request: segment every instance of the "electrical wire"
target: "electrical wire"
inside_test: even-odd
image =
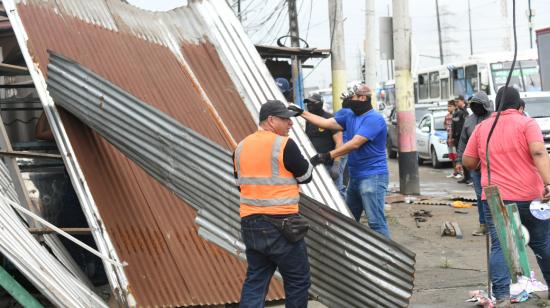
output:
[[[489,154],[489,144],[495,128],[500,117],[503,105],[502,101],[506,96],[506,92],[508,88],[515,65],[517,56],[517,44],[516,21],[516,4],[515,0],[512,0],[512,17],[513,25],[514,47],[514,54],[510,69],[502,94],[496,104],[498,106],[497,113],[495,120],[489,132],[489,133],[486,145],[486,155],[487,169],[488,185],[491,185],[490,155]]]

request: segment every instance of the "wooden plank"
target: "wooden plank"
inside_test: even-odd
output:
[[[29,75],[29,73],[28,68],[24,66],[20,66],[3,63],[0,63],[0,75],[5,75],[3,76],[10,75],[8,76],[21,75]]]
[[[62,159],[61,155],[57,154],[51,154],[34,152],[22,151],[0,151],[0,156],[16,157],[29,158],[36,158],[57,159]]]
[[[21,306],[29,308],[41,308],[43,307],[38,300],[37,300],[16,280],[2,267],[0,265],[0,283],[1,287],[15,299]]]
[[[463,239],[463,234],[458,223],[457,222],[453,222],[451,223],[455,231],[456,238],[459,239]]]
[[[511,278],[514,283],[517,282],[518,275],[523,275],[529,277],[530,271],[524,272],[524,268],[526,267],[521,265],[526,263],[527,257],[525,249],[519,249],[519,245],[523,245],[523,242],[518,235],[520,223],[513,221],[513,209],[509,212],[508,207],[517,209],[516,204],[505,205],[501,198],[499,190],[497,186],[489,186],[485,188],[487,200],[496,229],[497,236],[506,261],[507,266],[510,273]]]

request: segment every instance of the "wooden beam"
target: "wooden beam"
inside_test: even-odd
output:
[[[0,75],[29,75],[29,73],[28,68],[24,66],[20,66],[3,63],[0,63]]]
[[[36,153],[38,152],[17,151],[0,151],[0,156],[16,157],[27,158],[33,158],[54,159],[62,159],[62,156],[58,154]]]

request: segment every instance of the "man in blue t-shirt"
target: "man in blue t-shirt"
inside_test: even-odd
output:
[[[326,119],[307,112],[294,105],[288,106],[291,110],[295,111],[309,122],[319,127],[333,130],[344,131],[347,140],[342,146],[327,153],[320,153],[311,158],[310,162],[314,165],[326,163],[337,157],[348,154],[348,162],[350,179],[347,190],[346,202],[356,220],[358,222],[364,209],[367,216],[369,227],[389,238],[389,231],[384,213],[384,199],[388,184],[388,169],[386,157],[386,143],[387,129],[384,117],[372,108],[371,99],[371,90],[365,85],[361,85],[354,92],[350,93],[349,109],[343,109],[336,113],[334,118]]]

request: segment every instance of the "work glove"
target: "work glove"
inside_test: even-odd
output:
[[[317,154],[310,159],[310,163],[314,166],[321,164],[329,165],[332,161],[332,158],[331,158],[329,153],[328,152],[326,153],[321,153]]]
[[[340,173],[340,162],[341,161],[337,160],[335,161],[334,161],[330,169],[329,168],[329,173],[332,179],[335,180],[339,177]]]
[[[289,110],[295,112],[297,112],[297,115],[295,116],[301,116],[304,111],[303,109],[295,105],[291,104],[286,108]]]

